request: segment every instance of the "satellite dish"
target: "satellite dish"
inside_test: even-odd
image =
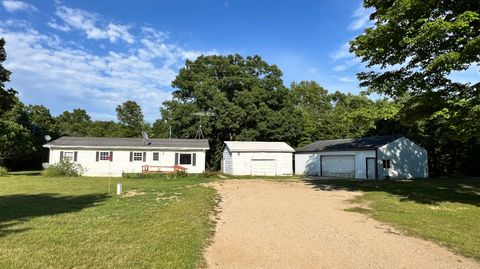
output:
[[[150,145],[151,143],[149,140],[149,138],[147,132],[143,131],[140,133],[142,133],[143,143],[146,145]]]
[[[46,141],[50,141],[51,139],[52,138],[48,135],[45,135],[44,138]]]

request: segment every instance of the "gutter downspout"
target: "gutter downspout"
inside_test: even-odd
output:
[[[378,180],[378,149],[379,148],[375,149],[375,179]]]

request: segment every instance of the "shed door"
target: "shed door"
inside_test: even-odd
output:
[[[355,176],[355,171],[354,167],[355,157],[350,155],[346,156],[337,156],[330,155],[332,156],[321,156],[321,176],[331,177],[354,178]]]
[[[252,159],[251,162],[251,175],[256,176],[275,176],[276,174],[276,163],[274,159]]]
[[[376,162],[375,158],[366,158],[366,178],[369,179],[375,179],[375,170]]]

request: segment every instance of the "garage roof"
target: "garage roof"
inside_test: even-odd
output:
[[[403,135],[389,135],[387,136],[378,136],[358,138],[348,139],[324,140],[318,141],[296,150],[296,152],[307,152],[330,151],[336,151],[359,150],[374,150],[399,138]]]
[[[284,142],[268,142],[246,141],[224,141],[226,145],[231,152],[294,152],[294,149]]]
[[[148,146],[144,143],[142,138],[119,138],[97,137],[68,137],[64,136],[59,138],[44,145],[44,147],[50,148],[66,148],[70,147],[87,148],[140,148],[145,149],[147,148],[156,149],[209,149],[208,139],[149,139],[150,144]]]

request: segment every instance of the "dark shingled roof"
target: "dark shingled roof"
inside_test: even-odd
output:
[[[65,147],[69,146],[74,147],[90,147],[94,148],[97,147],[101,148],[110,147],[129,147],[133,148],[140,147],[163,148],[188,148],[209,149],[208,139],[149,139],[150,145],[145,145],[142,138],[118,138],[96,137],[62,137],[46,144],[45,147],[53,147],[57,146],[61,147]]]
[[[401,135],[390,135],[386,136],[379,136],[359,138],[349,139],[325,140],[318,141],[308,145],[296,150],[296,152],[307,152],[330,151],[337,151],[360,150],[369,150],[376,149],[397,139],[403,136]]]

